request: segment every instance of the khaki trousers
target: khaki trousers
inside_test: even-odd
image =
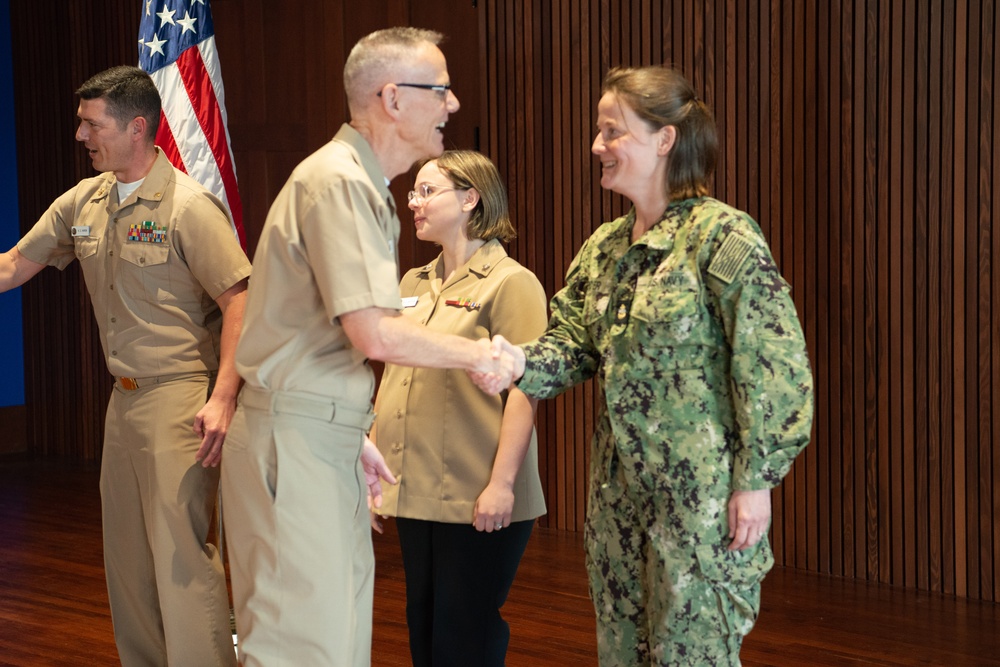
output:
[[[121,663],[126,667],[199,667],[236,665],[229,620],[229,605],[222,562],[214,545],[207,543],[218,487],[218,469],[205,469],[194,458],[201,441],[192,431],[194,417],[207,401],[209,379],[207,375],[179,379],[127,391],[115,385],[107,413],[100,485],[102,501],[105,567],[114,630]]]
[[[229,434],[222,466],[222,493],[241,662],[244,667],[369,667],[371,650],[374,561],[364,479],[359,460],[364,432],[361,427],[338,425],[328,402],[263,392],[245,386]],[[259,401],[247,401],[248,392]]]

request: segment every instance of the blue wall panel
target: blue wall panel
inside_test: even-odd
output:
[[[19,225],[13,95],[10,11],[9,0],[0,0],[0,252],[4,252],[15,244],[19,237]],[[0,407],[24,404],[24,372],[21,291],[17,289],[0,295],[0,378]]]

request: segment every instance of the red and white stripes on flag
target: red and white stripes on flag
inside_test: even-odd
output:
[[[161,95],[163,109],[156,142],[176,167],[186,172],[223,200],[231,211],[231,220],[242,246],[246,248],[241,205],[228,130],[220,65],[214,37],[214,28],[208,0],[142,0],[143,12],[139,35],[139,66],[150,74]]]

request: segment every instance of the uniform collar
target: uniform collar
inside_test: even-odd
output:
[[[143,199],[149,201],[160,201],[163,197],[169,183],[174,175],[174,168],[163,152],[157,146],[156,151],[157,155],[150,170],[146,175],[142,183],[133,194],[136,199]],[[103,172],[99,178],[104,180],[93,196],[92,201],[98,201],[109,198],[112,190],[118,181],[113,172]],[[120,207],[124,202],[119,202]]]
[[[388,187],[387,180],[369,143],[357,130],[345,122],[335,135],[334,140],[345,144],[351,148],[357,156],[360,164],[367,174],[370,180],[395,214],[395,200]]]
[[[174,168],[163,152],[157,147],[157,156],[149,172],[135,193],[137,197],[149,201],[161,201],[169,183],[174,177]]]
[[[509,256],[498,239],[492,239],[477,250],[465,265],[457,269],[451,282],[470,274],[474,274],[481,279],[489,275],[504,258]],[[426,279],[441,278],[440,273],[444,270],[442,257],[440,253],[435,260],[421,268],[418,272],[421,278]]]
[[[643,245],[655,250],[670,251],[673,247],[677,231],[690,217],[693,211],[705,198],[693,198],[669,203],[660,220],[644,234],[636,244]],[[625,216],[612,223],[612,227],[598,243],[601,250],[607,252],[613,248],[623,245],[626,249],[632,245],[630,237],[636,214],[633,206]]]

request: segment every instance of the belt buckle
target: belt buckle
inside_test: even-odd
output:
[[[118,379],[122,388],[128,391],[133,391],[138,389],[139,387],[135,379],[127,377],[122,377]]]

